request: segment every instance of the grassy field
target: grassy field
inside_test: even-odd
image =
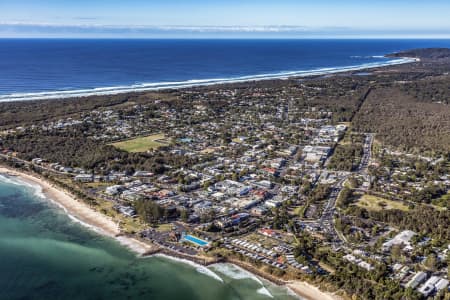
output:
[[[259,244],[268,249],[271,249],[279,245],[279,242],[269,237],[264,236],[260,234],[255,233],[251,233],[243,238],[242,239],[252,243]]]
[[[132,153],[145,152],[149,150],[158,149],[159,147],[167,145],[168,143],[164,134],[149,135],[151,136],[140,137],[128,140],[115,143],[111,144],[115,147]]]
[[[293,213],[297,216],[301,217],[302,218],[304,217],[305,209],[306,209],[305,206],[298,206],[300,207],[296,207],[293,211]]]
[[[160,224],[156,230],[160,232],[170,232],[172,230],[173,226],[172,224]]]
[[[358,206],[363,207],[369,210],[377,211],[389,209],[397,209],[399,210],[406,211],[410,208],[403,203],[399,201],[394,201],[370,195],[363,195],[358,201],[356,204]]]

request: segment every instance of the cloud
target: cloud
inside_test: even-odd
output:
[[[375,36],[405,36],[409,37],[430,36],[438,37],[442,36],[446,37],[450,36],[450,30],[444,28],[433,30],[413,29],[397,30],[358,29],[343,27],[327,27],[315,28],[303,26],[197,26],[164,25],[160,26],[134,25],[129,26],[123,25],[85,24],[68,24],[62,25],[58,24],[44,23],[10,22],[0,22],[0,36],[7,37],[138,37],[211,37],[299,37],[341,37],[364,36],[372,37]],[[95,17],[89,20],[96,20]]]
[[[72,19],[77,20],[97,20],[101,18],[97,17],[75,17]]]
[[[307,31],[307,27],[301,26],[196,26],[166,25],[160,26],[138,25],[114,25],[92,24],[65,24],[39,23],[17,22],[0,22],[0,27],[22,28],[25,29],[33,27],[39,29],[50,29],[54,30],[61,29],[85,30],[83,29],[98,30],[120,30],[161,31],[197,32],[278,32],[303,32]],[[93,17],[86,18],[82,17],[75,19],[80,20],[97,20],[97,18]]]

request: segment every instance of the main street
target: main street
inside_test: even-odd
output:
[[[365,181],[369,183],[369,175],[366,173],[372,156],[372,147],[374,136],[372,133],[367,133],[364,141],[363,152],[360,163],[356,170],[350,173],[342,175],[341,179],[331,187],[332,190],[328,198],[328,201],[324,207],[320,218],[315,220],[300,221],[300,225],[306,225],[322,229],[324,233],[330,236],[332,241],[335,246],[340,246],[348,242],[347,241],[344,235],[336,230],[334,222],[334,216],[336,212],[336,205],[338,197],[348,178],[352,175],[362,175]]]

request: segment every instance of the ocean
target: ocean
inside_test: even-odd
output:
[[[295,75],[322,74],[343,70],[397,63],[402,61],[384,58],[384,54],[420,47],[450,47],[450,40],[258,40],[120,40],[64,39],[0,39],[0,101],[25,100],[79,96],[159,89],[267,78],[282,78]]]
[[[110,300],[119,299],[185,300],[284,299],[295,299],[287,289],[276,286],[232,265],[222,264],[205,267],[181,262],[163,257],[140,258],[114,240],[100,235],[88,229],[72,219],[58,207],[47,200],[38,187],[25,184],[14,177],[0,176],[0,299],[14,300],[19,299],[84,299],[106,299]]]
[[[0,101],[43,99],[113,93],[268,78],[282,78],[293,75],[324,74],[341,70],[383,65],[402,62],[383,58],[385,54],[418,47],[450,47],[450,40],[64,40],[0,39]],[[215,265],[207,268],[188,264],[161,257],[140,258],[114,240],[100,235],[79,224],[46,199],[37,187],[24,185],[15,178],[0,177],[0,299],[135,299],[172,300],[294,299],[287,289],[275,286],[231,265]]]

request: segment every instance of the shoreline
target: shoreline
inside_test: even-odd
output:
[[[44,200],[49,201],[59,207],[69,218],[87,228],[96,232],[101,235],[114,239],[120,244],[141,257],[163,257],[191,265],[205,268],[212,265],[221,263],[230,264],[243,269],[255,276],[262,278],[277,286],[285,287],[289,291],[305,300],[313,300],[317,299],[332,300],[341,300],[342,298],[332,293],[321,291],[318,287],[303,281],[286,281],[261,271],[247,263],[231,259],[227,259],[203,264],[200,257],[196,258],[182,255],[164,248],[141,241],[135,238],[126,236],[121,234],[119,227],[111,218],[93,209],[83,202],[54,184],[45,179],[21,170],[6,166],[0,164],[0,174],[17,178],[24,186],[29,185],[35,188],[40,188],[41,196]]]
[[[132,93],[137,93],[166,90],[182,89],[239,83],[267,81],[272,80],[283,80],[336,74],[348,72],[367,70],[379,68],[419,62],[420,58],[406,57],[392,57],[382,56],[385,58],[390,59],[385,62],[377,62],[358,65],[339,67],[330,67],[299,71],[290,71],[267,74],[259,74],[228,78],[192,79],[183,81],[152,83],[146,83],[130,85],[106,87],[97,87],[97,88],[62,91],[34,92],[24,93],[13,93],[5,95],[0,95],[0,103],[33,101],[37,100],[74,99],[78,99],[93,96],[107,96]]]
[[[91,208],[86,204],[67,192],[58,187],[54,184],[43,178],[2,165],[0,165],[0,174],[16,177],[26,185],[40,188],[42,195],[45,200],[49,201],[57,206],[74,221],[104,236],[112,238],[116,240],[122,245],[140,255],[144,254],[148,252],[154,251],[154,247],[137,239],[128,237],[121,234],[118,224],[114,222],[111,218]]]
[[[226,262],[236,266],[245,270],[250,273],[254,275],[262,278],[276,285],[285,287],[294,294],[301,297],[302,299],[311,300],[343,300],[343,298],[334,293],[320,290],[319,288],[305,281],[295,280],[286,280],[278,278],[270,274],[264,272],[258,269],[249,263],[244,262],[234,259],[229,259],[224,262]]]

